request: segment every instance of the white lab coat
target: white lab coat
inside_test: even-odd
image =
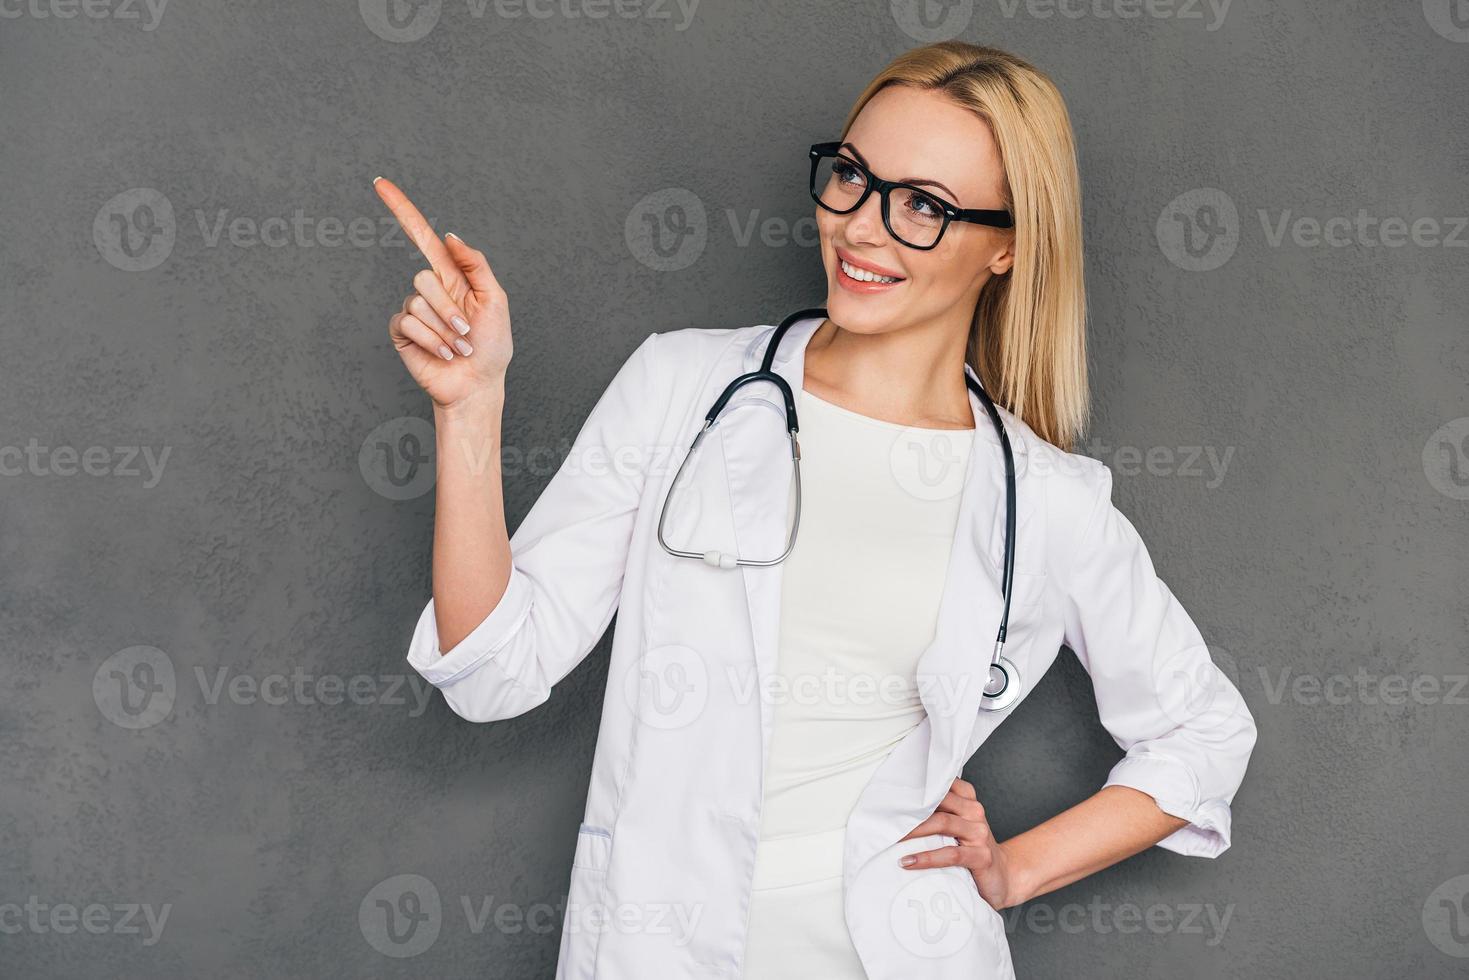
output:
[[[760,697],[776,667],[782,565],[721,569],[663,552],[655,533],[667,486],[710,405],[733,377],[758,368],[772,325],[739,328],[678,330],[649,336],[626,360],[585,421],[567,458],[511,538],[513,565],[506,593],[487,619],[445,656],[438,647],[432,600],[418,622],[407,659],[464,719],[485,722],[514,717],[540,705],[618,618],[584,818],[576,842],[557,980],[739,979],[772,721],[771,699]],[[1256,739],[1255,723],[1234,685],[1215,667],[1193,621],[1158,576],[1135,528],[1111,502],[1111,472],[1097,460],[1058,450],[1001,407],[1015,458],[1018,502],[1014,590],[1006,654],[1020,667],[1028,695],[1066,643],[1091,676],[1101,721],[1125,753],[1106,781],[1141,789],[1189,824],[1160,843],[1176,853],[1214,857],[1230,846],[1230,806]],[[1001,448],[983,404],[969,393],[976,425],[934,640],[919,659],[918,679],[927,717],[895,747],[863,790],[846,825],[844,875],[846,925],[871,980],[1010,978],[1014,975],[1001,916],[980,897],[968,870],[903,868],[900,855],[955,843],[944,834],[898,841],[933,811],[972,754],[1011,712],[978,708],[1001,611],[1004,487]],[[788,524],[791,462],[780,395],[771,383],[743,386],[707,437],[676,495],[665,536],[673,547],[765,558],[781,552]],[[794,390],[803,386],[805,346],[820,319],[792,324],[773,363]]]

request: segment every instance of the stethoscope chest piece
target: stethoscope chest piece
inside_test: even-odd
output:
[[[980,704],[981,708],[989,710],[1003,710],[1013,705],[1021,695],[1022,682],[1018,668],[1008,657],[1000,656],[989,665],[987,677]]]

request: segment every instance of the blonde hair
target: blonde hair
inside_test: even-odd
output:
[[[915,48],[897,57],[872,80],[853,106],[841,131],[844,140],[860,111],[877,92],[893,83],[940,91],[987,121],[998,146],[1005,174],[1004,201],[1014,216],[1015,258],[1011,271],[990,278],[978,297],[965,355],[993,400],[1026,423],[1039,436],[1069,453],[1084,433],[1089,413],[1079,180],[1072,131],[1061,93],[1046,75],[1024,60],[999,49],[947,40]]]

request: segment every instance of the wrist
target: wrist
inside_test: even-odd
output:
[[[1038,894],[1033,871],[1021,852],[1009,842],[997,844],[1006,866],[1006,893],[1003,897],[1001,908],[1007,908],[1027,902]]]
[[[449,404],[434,403],[434,415],[436,424],[445,425],[477,424],[489,421],[498,422],[501,416],[505,400],[504,378],[500,378]]]

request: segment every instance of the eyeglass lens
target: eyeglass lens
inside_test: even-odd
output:
[[[934,198],[911,187],[896,187],[891,189],[887,225],[889,232],[905,243],[919,247],[928,247],[936,242],[944,227],[943,209]],[[812,188],[822,204],[836,212],[843,213],[853,210],[867,187],[867,175],[857,163],[843,155],[824,155],[818,158]]]

